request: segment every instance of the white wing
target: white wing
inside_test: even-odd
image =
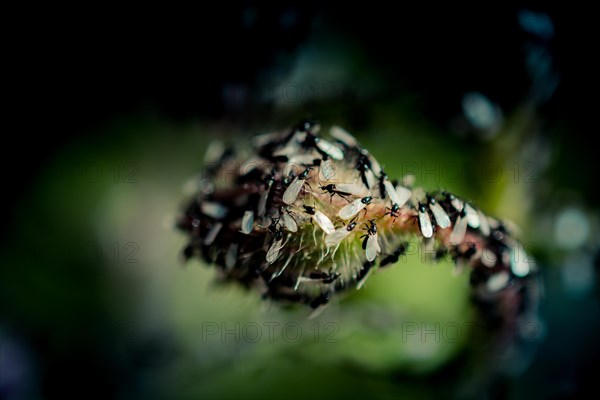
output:
[[[350,234],[351,232],[346,229],[346,227],[344,227],[336,230],[332,233],[327,235],[325,239],[325,243],[327,247],[334,247],[336,246]]]
[[[383,183],[387,197],[388,195],[390,199],[392,204],[396,204],[399,203],[399,198],[395,189],[390,181],[386,179]]]
[[[428,213],[426,211],[424,212],[419,211],[419,225],[422,233],[425,238],[429,238],[433,236],[433,229],[430,217]]]
[[[490,292],[494,293],[506,287],[509,282],[510,278],[509,274],[505,272],[499,272],[501,273],[492,274],[486,283],[487,288]]]
[[[460,244],[464,239],[466,233],[467,225],[467,220],[466,216],[463,217],[460,213],[454,225],[453,230],[451,234],[449,239],[451,244],[456,245]]]
[[[227,213],[227,208],[218,203],[210,202],[201,202],[201,209],[202,213],[206,215],[215,219],[222,219]]]
[[[213,243],[222,227],[223,224],[220,222],[216,222],[212,227],[205,237],[204,240],[203,244],[207,246],[211,245]]]
[[[269,196],[270,188],[261,194],[257,207],[257,212],[259,217],[261,217],[265,215],[266,207],[268,196]]]
[[[246,211],[242,219],[241,227],[240,232],[245,233],[243,234],[248,234],[252,231],[253,227],[254,217],[254,213],[251,211]]]
[[[369,190],[361,183],[337,183],[336,186],[336,190],[343,192],[349,193],[355,196],[364,197],[369,195]]]
[[[349,147],[356,147],[358,143],[352,135],[342,128],[338,126],[332,126],[330,129],[330,135],[337,140],[343,143]]]
[[[485,236],[489,236],[491,232],[489,223],[487,217],[481,210],[478,210],[479,220],[480,220],[480,224],[479,228],[481,233]]]
[[[297,132],[292,137],[286,144],[285,146],[272,153],[275,156],[287,156],[296,153],[300,148],[300,142],[304,135]]]
[[[346,220],[350,219],[359,212],[366,206],[361,200],[362,199],[357,199],[340,209],[338,213],[338,216],[343,219]]]
[[[451,222],[449,217],[445,211],[440,204],[436,202],[437,203],[429,204],[429,206],[434,216],[436,223],[439,227],[443,229],[447,228],[451,226]]]
[[[222,141],[216,140],[211,141],[206,150],[204,157],[204,162],[208,164],[216,163],[223,155],[225,152],[225,147]]]
[[[401,180],[403,186],[410,187],[412,187],[414,184],[416,180],[416,176],[413,174],[408,174],[404,176],[403,176]]]
[[[470,227],[475,229],[479,228],[480,224],[480,221],[478,213],[473,208],[470,204],[466,203],[464,205],[467,218],[467,223]]]
[[[232,243],[229,247],[225,257],[225,263],[226,267],[230,269],[234,267],[236,263],[238,250],[238,244],[236,243]]]
[[[370,169],[369,169],[365,171],[365,174],[366,178],[369,188],[371,188],[375,187],[378,183],[378,178],[376,177],[374,172]]]
[[[333,224],[329,218],[324,214],[321,212],[317,210],[313,216],[313,217],[315,221],[319,226],[326,234],[330,234],[334,232],[335,228]]]
[[[380,165],[378,161],[373,157],[369,154],[368,157],[371,163],[371,169],[372,171],[377,177],[381,175],[382,170]]]
[[[298,175],[303,172],[305,168],[302,164],[311,164],[315,157],[309,154],[307,158],[306,155],[295,156],[289,159],[289,160],[284,166],[281,174],[285,177],[290,176],[292,172],[296,175]]]
[[[277,241],[273,240],[273,242],[267,252],[266,257],[266,261],[270,264],[271,264],[276,261],[279,256],[280,251],[283,246],[282,244],[282,240]]]
[[[293,217],[287,212],[283,211],[282,217],[283,223],[287,230],[291,232],[297,232],[298,229],[297,224]]]
[[[524,277],[529,274],[531,268],[529,264],[530,262],[529,257],[522,246],[517,244],[512,248],[510,256],[511,269],[514,275],[520,277]]]
[[[322,162],[320,166],[319,173],[319,180],[325,182],[330,180],[336,175],[337,169],[337,168],[334,162],[330,159],[327,160]]]
[[[371,262],[376,258],[377,254],[381,252],[381,250],[380,246],[378,242],[378,234],[373,234],[375,235],[371,235],[367,238],[367,242],[365,251],[366,259],[370,262]]]
[[[460,212],[463,208],[463,203],[461,200],[454,196],[451,200],[451,203],[452,205],[455,209],[456,210]]]
[[[319,157],[318,155],[313,152],[308,152],[310,153],[301,154],[297,154],[288,158],[288,164],[290,163],[298,167],[302,166],[302,170],[304,170],[303,164],[312,164],[312,163],[315,159]]]
[[[397,198],[396,205],[397,203],[399,207],[405,206],[403,205],[410,199],[412,195],[412,191],[409,189],[401,185],[398,185],[395,190]]]
[[[304,183],[304,180],[300,180],[297,176],[288,187],[284,193],[283,196],[283,202],[287,204],[293,204],[297,197]]]
[[[322,139],[320,139],[316,144],[319,149],[324,152],[332,158],[339,161],[344,159],[344,154],[342,150],[338,147],[327,141]]]
[[[482,250],[482,254],[480,259],[482,264],[483,264],[487,267],[492,268],[496,265],[497,259],[497,257],[495,253],[491,250],[486,248]]]
[[[251,139],[252,145],[255,147],[260,147],[264,146],[277,139],[281,136],[279,132],[275,132],[271,133],[268,133],[262,134],[255,136]]]

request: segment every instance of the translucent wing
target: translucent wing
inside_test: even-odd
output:
[[[258,135],[253,137],[252,140],[252,145],[255,147],[262,147],[277,140],[280,136],[280,132],[274,132],[272,133],[267,133]]]
[[[227,213],[227,208],[218,203],[210,202],[201,202],[201,209],[202,213],[212,218],[217,219],[222,219]]]
[[[487,217],[481,210],[478,210],[478,212],[480,224],[479,228],[481,233],[485,236],[489,236],[491,232],[489,223]]]
[[[335,231],[335,227],[331,221],[326,215],[321,212],[317,210],[313,216],[313,218],[315,221],[319,226],[326,234],[330,234],[334,232]]]
[[[324,152],[328,155],[335,160],[343,160],[344,158],[344,154],[342,150],[338,147],[331,143],[323,139],[320,139],[316,144],[319,149]]]
[[[510,278],[509,274],[503,271],[495,274],[491,275],[486,284],[488,290],[493,293],[498,291],[506,287],[509,282]]]
[[[297,232],[298,228],[297,224],[293,217],[287,212],[283,212],[282,217],[283,223],[287,230],[291,232]]]
[[[484,265],[490,268],[492,268],[496,265],[497,261],[497,257],[495,253],[489,249],[488,250],[487,248],[482,250],[481,261]]]
[[[297,197],[305,181],[296,177],[288,187],[283,195],[283,202],[287,204],[293,204]]]
[[[335,177],[335,176],[337,172],[337,168],[334,162],[330,159],[327,160],[322,162],[319,169],[319,179],[324,182],[328,181]]]
[[[326,236],[325,241],[326,246],[329,247],[334,247],[336,246],[350,234],[351,232],[349,231],[344,227],[336,230],[332,233]]]
[[[477,212],[470,204],[466,203],[465,202],[464,207],[467,219],[467,223],[470,227],[475,229],[479,228],[480,224],[480,221],[479,216]]]
[[[376,177],[378,177],[381,175],[382,171],[381,167],[379,163],[375,158],[370,155],[368,156],[371,163],[371,170]]]
[[[349,193],[355,196],[364,197],[369,195],[369,191],[364,185],[357,183],[340,183],[335,185],[337,190],[342,192]]]
[[[271,264],[276,261],[279,256],[280,251],[283,246],[282,244],[282,240],[276,241],[274,240],[270,247],[269,248],[266,255],[266,261],[270,264]]]
[[[225,152],[225,147],[222,141],[216,140],[211,141],[206,150],[204,157],[204,162],[208,164],[216,163],[222,157]]]
[[[367,178],[368,187],[371,188],[375,187],[378,183],[378,179],[373,171],[374,170],[369,169],[365,171],[366,180]]]
[[[429,206],[432,212],[435,219],[436,223],[440,228],[444,229],[450,227],[451,223],[450,219],[448,215],[439,203],[435,202],[436,203],[430,203]]]
[[[232,243],[229,247],[225,257],[225,264],[227,268],[232,268],[235,266],[237,258],[238,250],[238,244],[236,243]]]
[[[457,218],[454,225],[453,230],[451,234],[449,239],[451,244],[456,245],[460,244],[464,239],[466,232],[467,226],[467,222],[466,215],[462,211]]]
[[[245,233],[243,234],[248,234],[252,231],[253,227],[254,217],[254,213],[251,211],[246,211],[242,219],[241,227],[240,232]]]
[[[204,240],[203,244],[207,246],[211,245],[213,243],[217,236],[223,225],[221,222],[216,222],[211,228],[205,237]]]
[[[529,257],[521,245],[517,244],[513,248],[510,255],[511,271],[512,269],[513,274],[519,277],[524,277],[530,273]]]
[[[418,215],[419,217],[419,223],[420,229],[422,233],[425,238],[429,238],[433,236],[433,228],[430,217],[427,211],[426,210],[424,211],[419,211]]]
[[[342,143],[349,147],[355,147],[359,144],[352,135],[342,128],[337,126],[332,126],[330,129],[330,135],[337,140]]]
[[[261,217],[265,215],[266,209],[267,200],[269,195],[269,189],[264,192],[261,195],[258,202],[257,209],[257,213],[259,217]]]
[[[399,199],[399,197],[395,189],[390,181],[386,179],[386,180],[383,181],[384,188],[387,195],[390,199],[392,204],[397,204]]]
[[[397,203],[399,207],[401,207],[410,199],[412,195],[412,191],[409,189],[401,185],[398,185],[395,190],[397,198],[396,205]]]
[[[451,199],[451,203],[452,205],[455,209],[456,210],[460,212],[463,208],[463,203],[461,200],[454,196],[452,196]]]
[[[351,219],[353,217],[359,212],[366,206],[361,200],[362,199],[357,199],[343,207],[339,210],[338,215],[341,218],[345,220]]]
[[[285,146],[273,152],[273,156],[287,156],[296,153],[301,147],[300,143],[305,134],[297,132],[293,136],[285,145]]]
[[[365,250],[366,259],[370,262],[372,262],[381,251],[381,248],[378,241],[378,235],[375,233],[374,235],[370,235],[367,239],[367,242]]]

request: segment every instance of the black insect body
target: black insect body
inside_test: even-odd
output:
[[[324,186],[320,186],[320,187],[323,191],[323,193],[329,193],[330,195],[330,203],[332,200],[334,195],[337,195],[349,202],[351,201],[345,196],[350,196],[351,194],[352,193],[341,191],[336,189],[336,185],[334,184],[329,184]]]
[[[380,267],[383,267],[387,265],[394,264],[399,261],[399,257],[405,254],[407,249],[407,243],[403,243],[398,246],[398,247],[393,253],[385,257],[380,263]]]
[[[275,240],[278,241],[282,240],[283,235],[283,231],[282,227],[278,226],[279,224],[279,218],[272,218],[272,222],[271,223],[267,228],[269,232],[273,235]]]
[[[330,299],[330,293],[326,292],[324,293],[323,293],[313,300],[312,300],[310,304],[311,308],[315,309],[319,307],[328,303]]]
[[[333,283],[336,279],[340,277],[341,273],[322,272],[318,271],[320,272],[313,272],[309,275],[310,279],[319,280],[321,280],[323,283],[328,284]]]
[[[399,213],[398,213],[400,209],[399,205],[396,203],[394,203],[391,208],[387,207],[385,208],[390,211],[385,213],[385,215],[389,215],[394,218],[394,222],[396,219],[399,215]]]
[[[356,163],[356,169],[359,171],[362,183],[370,190],[370,185],[366,176],[367,172],[372,170],[372,165],[371,161],[368,156],[368,154],[365,150],[361,150],[359,153],[358,159]]]
[[[379,175],[378,181],[380,196],[383,199],[385,199],[387,194],[386,186],[387,186],[385,182],[388,181],[388,177],[386,173],[382,170],[380,176]]]
[[[376,220],[372,220],[368,222],[370,223],[369,224],[365,224],[367,233],[359,237],[362,238],[360,239],[364,238],[362,245],[363,250],[366,250],[368,238],[372,235],[376,235],[377,233],[377,227],[374,221]]]

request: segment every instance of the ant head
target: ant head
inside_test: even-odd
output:
[[[311,215],[315,214],[315,207],[307,206],[308,205],[303,205],[303,207],[305,210],[305,212]]]
[[[304,119],[304,120],[300,122],[297,128],[298,131],[303,132],[309,132],[314,129],[317,124],[316,122],[309,119]]]

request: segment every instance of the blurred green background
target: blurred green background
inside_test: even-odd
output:
[[[54,60],[37,79],[37,106],[28,110],[19,140],[23,150],[14,181],[6,194],[0,269],[0,396],[12,399],[94,394],[122,398],[334,398],[361,396],[376,398],[549,398],[562,398],[584,393],[592,386],[591,367],[597,361],[599,220],[592,165],[596,152],[585,141],[588,105],[572,103],[586,77],[567,42],[581,36],[571,15],[510,4],[493,10],[449,9],[434,15],[418,7],[393,16],[379,9],[353,10],[329,3],[270,7],[243,3],[204,11],[199,22],[164,16],[137,20],[114,18],[111,30],[82,21],[48,30],[49,38],[35,37],[34,54]],[[246,143],[254,133],[283,129],[305,117],[319,119],[325,127],[336,124],[353,132],[393,177],[415,174],[416,184],[429,189],[444,188],[468,198],[491,215],[507,218],[517,225],[526,249],[536,257],[545,286],[540,318],[530,339],[513,354],[495,354],[485,339],[467,334],[466,326],[478,320],[468,296],[468,274],[456,275],[450,263],[423,263],[419,254],[410,255],[392,268],[373,275],[363,288],[334,303],[312,320],[307,309],[286,309],[236,287],[216,284],[212,269],[195,259],[183,267],[178,258],[186,238],[172,228],[172,220],[182,205],[185,180],[203,170],[203,154],[211,140]],[[79,49],[72,40],[74,33],[82,34],[88,45]],[[489,373],[494,364],[503,364],[500,374]]]

